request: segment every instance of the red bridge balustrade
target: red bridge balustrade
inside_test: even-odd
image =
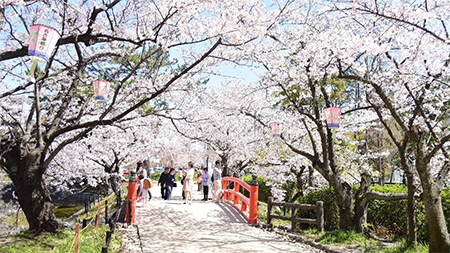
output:
[[[256,176],[253,175],[253,181],[249,184],[242,180],[238,178],[230,177],[226,177],[222,178],[223,193],[222,200],[227,203],[231,205],[239,211],[247,220],[251,224],[256,224],[258,219],[257,215],[258,207],[258,184],[256,180]],[[249,198],[240,192],[240,186],[249,191],[250,195]],[[234,189],[228,189],[228,182],[234,182]]]

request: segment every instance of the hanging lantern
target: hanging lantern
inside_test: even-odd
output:
[[[340,121],[341,109],[337,107],[332,107],[328,108],[325,108],[323,112],[327,123],[327,127],[329,128],[333,128],[341,126],[340,125]]]
[[[282,127],[282,123],[280,122],[274,122],[270,123],[270,126],[272,131],[272,135],[275,136],[281,136]]]
[[[43,25],[32,25],[30,28],[30,38],[28,50],[28,55],[33,57],[37,57],[48,61],[58,40],[59,40],[60,36],[56,29]]]
[[[94,90],[94,98],[97,100],[106,100],[107,94],[107,88],[109,84],[109,82],[101,80],[97,80],[93,82]]]
[[[32,68],[31,66],[30,74],[33,80],[35,80],[34,73],[39,59],[44,59],[42,60],[48,61],[51,55],[56,44],[60,37],[59,33],[53,28],[43,25],[32,25],[30,28],[30,38],[28,50],[28,55],[32,57],[33,61]]]

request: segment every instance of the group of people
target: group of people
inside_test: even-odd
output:
[[[208,168],[202,168],[203,173],[200,171],[198,171],[197,176],[197,183],[203,187],[203,202],[208,200],[209,191],[211,186],[213,187],[212,201],[215,202],[219,201],[222,193],[222,175],[223,167],[220,161],[216,161],[211,174],[208,173]],[[187,168],[181,170],[179,176],[181,179],[180,184],[181,182],[183,189],[182,196],[185,201],[184,204],[192,204],[192,191],[194,183],[194,175],[195,171],[193,162],[189,162]],[[176,187],[175,172],[175,168],[165,168],[159,179],[158,184],[161,188],[161,195],[164,200],[171,200],[173,187]]]
[[[166,200],[170,200],[173,187],[176,186],[175,179],[175,169],[166,167],[163,173],[162,172],[158,182],[158,185],[162,186],[161,187],[161,194],[163,199]]]
[[[144,183],[146,179],[151,185],[151,180],[148,179],[151,173],[149,164],[148,160],[144,160],[144,162],[139,161],[137,164],[136,172],[139,179],[139,185],[137,195],[139,199],[139,200],[143,200],[143,205],[147,204],[147,200],[151,200],[152,199],[152,195],[150,190],[151,186],[152,185],[146,187]]]

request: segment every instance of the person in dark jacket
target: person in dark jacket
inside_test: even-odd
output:
[[[167,178],[169,174],[169,169],[167,166],[164,171],[160,176],[159,180],[158,181],[158,185],[160,185],[161,189],[161,197],[164,199],[166,199],[167,192],[166,191],[166,184]]]
[[[169,174],[167,175],[165,184],[166,186],[166,196],[165,200],[169,200],[171,199],[171,195],[175,180],[175,169],[173,168],[171,168]]]

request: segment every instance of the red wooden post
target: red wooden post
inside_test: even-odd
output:
[[[79,246],[80,230],[80,225],[81,224],[77,223],[75,225],[75,253],[78,253],[79,251]]]
[[[249,219],[249,223],[251,224],[255,224],[257,223],[258,215],[258,183],[256,179],[257,178],[256,175],[252,175],[253,180],[252,181],[250,184],[250,202]]]
[[[98,225],[100,216],[100,210],[101,204],[99,201],[98,206],[98,208],[96,216],[96,229],[98,229]]]
[[[129,223],[135,223],[135,210],[137,195],[138,179],[136,174],[134,171],[130,171],[130,176],[128,188],[127,203],[131,200],[131,211],[129,205],[126,205],[127,209],[126,210],[126,222]],[[130,216],[131,213],[131,218]]]
[[[222,186],[223,190],[222,191],[223,195],[223,199],[226,200],[228,199],[227,184],[228,180],[227,182],[224,178],[222,181]]]
[[[242,202],[241,205],[241,212],[246,212],[247,210],[247,204],[244,202]]]
[[[240,189],[240,184],[238,182],[234,182],[234,189],[236,193],[238,193]],[[236,207],[239,203],[239,199],[237,195],[235,195],[234,198],[234,205],[236,205]]]
[[[227,192],[228,196],[227,200],[231,203],[233,203],[232,199],[233,201],[233,195],[235,195],[231,193],[232,189],[228,189],[229,192],[228,193]],[[233,182],[229,181],[227,183],[227,189],[228,187],[228,183],[232,183]]]

